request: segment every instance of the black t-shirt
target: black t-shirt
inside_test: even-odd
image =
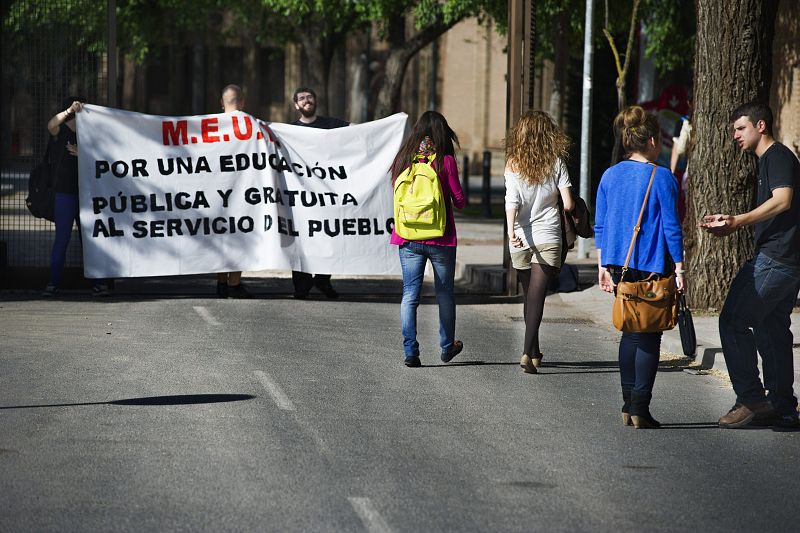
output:
[[[67,126],[62,124],[56,137],[51,137],[51,159],[55,174],[54,191],[58,193],[74,194],[78,195],[78,158],[68,152],[66,147],[68,143],[73,145],[77,144],[77,137],[75,132]]]
[[[320,116],[317,116],[315,121],[310,123],[304,123],[298,119],[291,123],[292,125],[296,125],[316,128],[321,129],[333,129],[348,126],[348,122],[336,118]]]
[[[758,251],[779,262],[789,265],[800,266],[800,162],[790,149],[776,141],[759,159],[757,202],[759,206],[772,197],[772,190],[783,187],[790,187],[794,190],[790,208],[774,217],[755,224],[755,246]]]

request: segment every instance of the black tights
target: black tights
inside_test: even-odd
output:
[[[517,270],[517,275],[522,284],[524,292],[524,306],[523,311],[526,328],[523,353],[533,358],[539,357],[541,353],[539,343],[539,329],[543,314],[544,305],[547,289],[558,274],[559,269],[548,265],[532,263],[531,269]]]

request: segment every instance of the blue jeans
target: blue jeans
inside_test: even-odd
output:
[[[621,387],[623,391],[633,391],[639,393],[651,393],[653,388],[657,373],[660,355],[660,348],[662,336],[662,332],[638,333],[623,332],[620,340],[618,357],[620,371]],[[652,273],[629,268],[625,276],[625,281],[639,281],[647,278]],[[609,271],[615,284],[620,282],[622,267],[609,266]]]
[[[419,344],[417,340],[417,314],[426,263],[430,259],[434,272],[435,289],[439,310],[439,322],[440,348],[443,353],[449,351],[454,342],[456,312],[454,294],[454,283],[456,250],[456,246],[437,246],[410,241],[398,247],[403,279],[403,294],[400,308],[404,351],[405,357],[419,356]]]
[[[73,223],[78,223],[79,207],[78,194],[55,193],[55,197],[54,214],[56,231],[51,256],[51,267],[50,284],[58,287],[60,284],[65,263],[67,250],[71,237],[73,227]]]
[[[748,404],[763,402],[765,398],[765,389],[769,392],[766,396],[780,414],[796,414],[797,400],[793,392],[793,337],[790,330],[792,309],[797,297],[800,286],[800,267],[784,265],[760,253],[745,263],[733,281],[719,318],[719,328],[722,347],[727,367],[738,402]],[[761,356],[764,375],[763,386],[759,376],[757,361],[757,352]]]

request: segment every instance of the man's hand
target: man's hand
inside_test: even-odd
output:
[[[729,235],[734,232],[737,228],[736,220],[735,216],[723,214],[717,214],[713,215],[707,215],[703,217],[703,222],[698,226],[701,228],[718,237],[723,237]]]
[[[615,285],[614,284],[611,275],[606,268],[600,267],[598,269],[598,280],[600,288],[603,292],[613,293]]]

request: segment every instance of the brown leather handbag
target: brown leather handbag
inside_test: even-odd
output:
[[[630,282],[624,281],[631,255],[640,230],[642,218],[653,182],[656,169],[654,164],[651,176],[622,271],[620,280],[616,287],[616,295],[612,312],[612,318],[615,328],[623,332],[636,333],[658,332],[672,329],[677,325],[678,311],[678,292],[674,273],[665,279],[654,273],[645,280]]]

